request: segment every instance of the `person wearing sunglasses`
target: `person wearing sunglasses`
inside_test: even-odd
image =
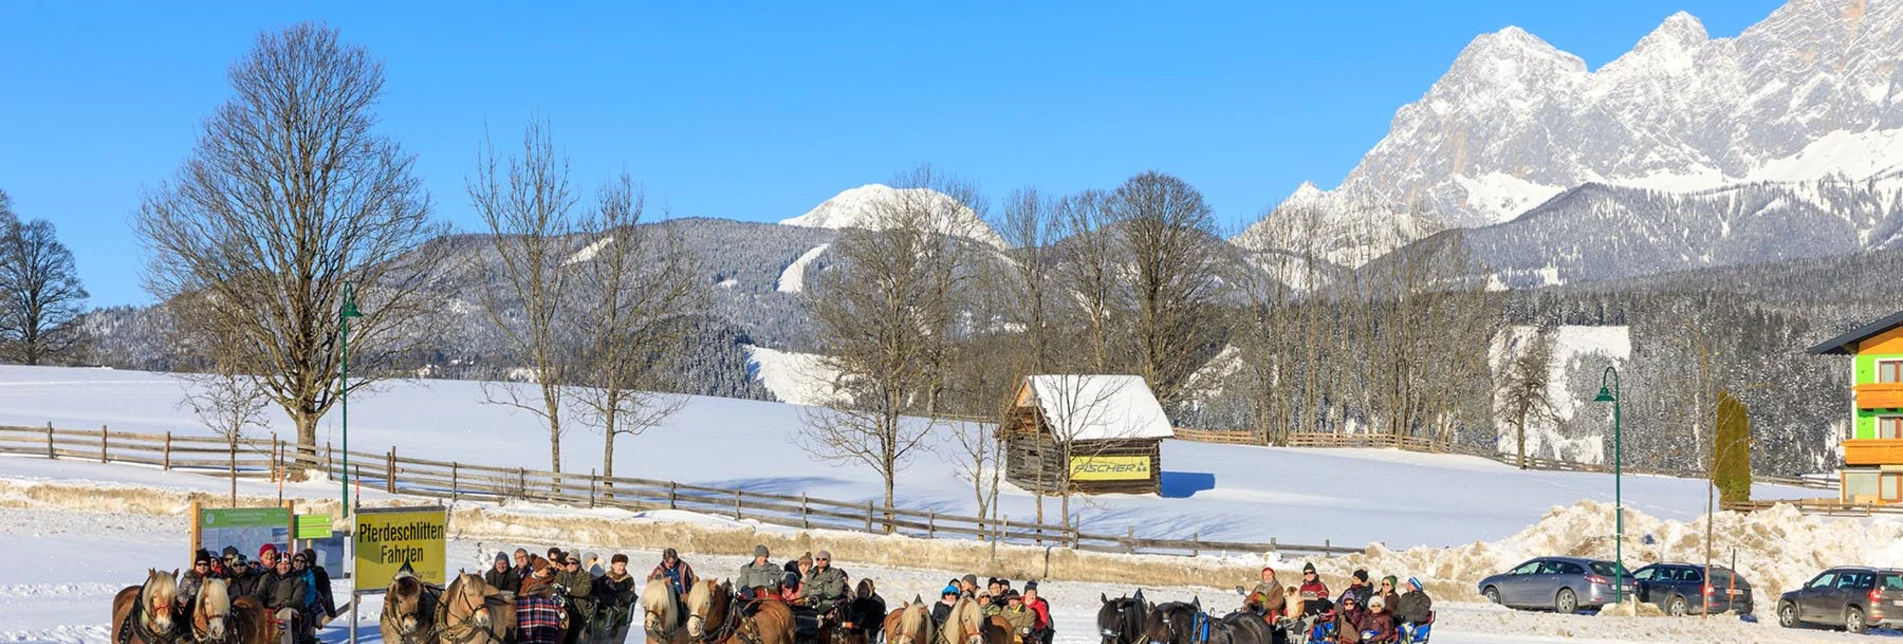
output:
[[[815,557],[813,567],[804,579],[802,590],[805,600],[809,605],[825,609],[830,609],[845,598],[847,589],[845,572],[831,565],[832,557],[830,551],[820,550]]]
[[[181,608],[194,601],[205,579],[212,577],[211,556],[207,550],[201,549],[195,553],[191,569],[181,575],[176,585],[176,603]]]

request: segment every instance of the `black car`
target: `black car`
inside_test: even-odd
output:
[[[1839,567],[1826,570],[1797,589],[1782,594],[1778,606],[1779,625],[1789,628],[1808,623],[1840,626],[1848,631],[1860,633],[1872,626],[1890,626],[1903,625],[1903,570],[1866,567]]]
[[[1751,586],[1742,576],[1727,568],[1720,566],[1712,566],[1709,585],[1704,565],[1682,563],[1660,563],[1646,566],[1633,573],[1639,601],[1657,606],[1668,615],[1681,616],[1690,614],[1735,612],[1739,614],[1750,614],[1753,609]]]

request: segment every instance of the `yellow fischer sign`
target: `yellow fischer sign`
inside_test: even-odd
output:
[[[448,564],[446,558],[447,512],[441,507],[422,508],[375,508],[359,510],[355,517],[353,534],[357,581],[357,587],[385,587],[406,562],[421,581],[440,585],[445,583]]]
[[[1070,461],[1070,480],[1077,481],[1137,480],[1151,478],[1151,459],[1147,456],[1073,456]]]

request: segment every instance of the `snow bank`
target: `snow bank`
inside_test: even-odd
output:
[[[1837,519],[1801,514],[1791,506],[1783,505],[1755,513],[1720,512],[1716,515],[1714,559],[1728,566],[1735,550],[1737,569],[1755,586],[1758,598],[1772,597],[1797,586],[1826,567],[1857,564],[1887,566],[1903,564],[1903,523],[1884,519]],[[1537,523],[1506,539],[1444,548],[1419,547],[1397,552],[1375,544],[1364,553],[1317,563],[1321,569],[1342,575],[1360,567],[1383,574],[1414,575],[1448,584],[1464,597],[1473,597],[1479,580],[1537,556],[1584,556],[1614,558],[1614,506],[1589,500],[1553,509]],[[1661,561],[1703,562],[1707,516],[1684,522],[1659,519],[1627,507],[1625,557],[1629,569]]]

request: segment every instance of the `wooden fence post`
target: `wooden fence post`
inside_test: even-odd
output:
[[[325,464],[324,469],[327,473],[332,472],[335,467],[335,455],[330,442],[327,440],[325,444]],[[343,473],[339,472],[338,476],[343,479]]]
[[[451,498],[452,502],[456,501],[458,497],[459,485],[459,467],[456,461],[452,461],[451,468]]]
[[[57,455],[54,442],[54,429],[52,423],[49,421],[46,426],[46,442],[48,459],[57,460]]]
[[[928,538],[936,538],[935,515],[936,514],[935,510],[928,511]]]
[[[162,462],[162,469],[169,472],[170,466],[171,454],[172,434],[168,430],[165,434]]]
[[[396,481],[397,474],[396,455],[396,449],[393,445],[387,454],[386,469],[387,474],[386,483],[386,491],[392,494],[396,493],[397,484]]]
[[[101,425],[101,443],[100,460],[101,464],[109,462],[109,453],[108,439],[109,433],[106,425]]]
[[[596,488],[598,480],[594,469],[591,469],[589,480],[589,507],[593,509],[596,505]]]
[[[526,500],[528,496],[528,489],[526,485],[526,472],[525,468],[518,467],[518,481],[519,489],[516,494],[517,498]]]
[[[1270,553],[1279,553],[1279,546],[1277,542],[1277,538],[1272,537],[1269,543],[1270,549]]]
[[[873,507],[872,503],[869,499],[866,504],[865,526],[864,531],[868,533],[872,533],[873,517]]]
[[[811,529],[808,502],[808,493],[802,492],[801,509],[802,529]]]
[[[230,485],[230,503],[228,507],[237,507],[237,480],[238,470],[236,457],[237,453],[237,441],[235,435],[229,440],[229,463]]]
[[[668,505],[669,509],[677,509],[678,483],[674,481],[669,481]]]
[[[1333,554],[1331,549],[1332,545],[1331,540],[1325,538],[1324,543],[1324,558],[1332,558]]]
[[[741,506],[742,500],[742,491],[737,488],[734,490],[733,505],[734,519],[739,521],[742,517],[742,510]]]
[[[1127,527],[1126,539],[1125,541],[1127,551],[1133,554],[1136,550],[1136,545],[1134,537],[1134,529],[1133,524]]]

